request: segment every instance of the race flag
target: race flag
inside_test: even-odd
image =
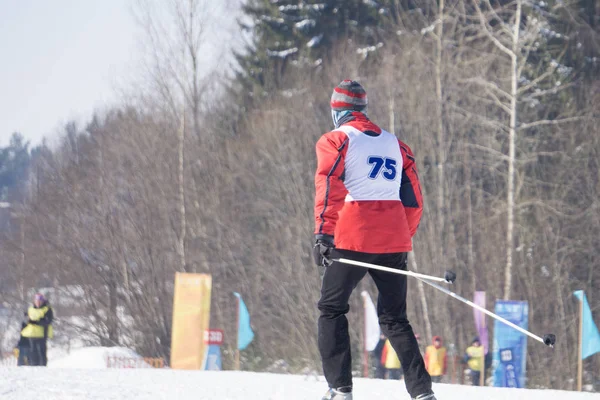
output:
[[[600,333],[593,320],[591,310],[585,294],[582,290],[574,291],[574,294],[579,300],[583,302],[582,309],[582,327],[580,341],[581,339],[581,358],[582,360],[600,351]]]
[[[474,314],[476,330],[479,337],[480,342],[484,348],[484,353],[487,354],[489,347],[488,330],[487,330],[485,314],[482,312],[474,309]],[[484,308],[486,307],[486,291],[476,291],[474,295],[474,302],[475,304]]]
[[[250,316],[247,308],[239,293],[235,292],[234,291],[234,295],[238,298],[239,309],[238,310],[238,349],[243,350],[251,343],[254,337],[254,333],[252,330],[250,323]]]
[[[367,291],[364,291],[360,294],[363,298],[365,314],[365,349],[370,352],[375,349],[380,339],[380,328],[378,320],[377,312],[374,304],[372,300]]]

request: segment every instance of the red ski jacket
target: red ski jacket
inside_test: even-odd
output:
[[[368,253],[386,253],[407,252],[412,250],[412,237],[416,232],[422,213],[422,196],[414,157],[410,148],[390,133],[382,129],[369,120],[363,113],[353,111],[351,120],[334,130],[323,135],[316,144],[317,164],[315,179],[316,192],[315,199],[315,234],[334,235],[335,248]]]

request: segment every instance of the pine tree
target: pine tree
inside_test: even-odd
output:
[[[237,82],[243,91],[254,97],[282,88],[283,77],[290,66],[302,67],[308,65],[317,67],[324,62],[332,62],[332,52],[337,44],[348,40],[354,48],[377,45],[383,39],[383,8],[375,1],[353,0],[306,1],[298,0],[250,0],[243,7],[243,12],[251,22],[241,27],[252,34],[252,43],[246,47],[244,52],[236,54],[238,66]]]
[[[30,162],[29,147],[29,142],[25,141],[22,135],[18,133],[14,133],[11,138],[9,146],[0,150],[0,201],[19,201],[23,199],[24,195],[24,188],[27,182]]]

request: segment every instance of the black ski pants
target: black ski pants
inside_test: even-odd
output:
[[[47,366],[47,350],[46,339],[42,338],[30,338],[29,359],[29,366]]]
[[[389,339],[400,360],[404,374],[407,390],[412,397],[431,392],[431,379],[425,367],[415,336],[407,318],[406,309],[407,287],[407,276],[357,267],[335,262],[326,268],[323,276],[320,300],[318,304],[320,315],[318,322],[318,342],[325,377],[330,387],[352,386],[352,378],[350,342],[346,314],[349,310],[348,301],[353,290],[367,273],[371,275],[379,291],[377,309],[381,330]],[[407,253],[373,254],[334,249],[332,255],[333,259],[346,258],[393,268],[406,270]]]
[[[479,371],[475,371],[471,370],[471,375],[472,385],[475,386],[480,386],[481,372]]]

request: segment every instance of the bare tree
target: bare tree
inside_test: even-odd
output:
[[[508,85],[504,85],[505,77],[501,77],[496,81],[476,77],[468,80],[481,88],[489,99],[507,116],[507,120],[501,118],[492,123],[508,134],[508,154],[501,157],[507,164],[506,211],[506,264],[504,270],[504,299],[511,298],[514,262],[513,257],[515,242],[515,211],[518,206],[515,197],[519,190],[515,182],[518,165],[517,144],[518,134],[537,126],[570,122],[578,119],[578,117],[567,117],[553,120],[543,119],[530,122],[521,121],[520,110],[524,102],[560,91],[565,85],[558,81],[558,87],[547,89],[540,93],[540,87],[556,73],[557,65],[550,65],[548,69],[535,76],[526,77],[524,73],[528,68],[530,55],[536,52],[542,39],[543,20],[533,18],[523,19],[523,1],[517,0],[511,3],[497,8],[488,1],[481,6],[477,1],[473,2],[483,37],[489,40],[497,52],[499,61],[505,61],[508,74]]]

